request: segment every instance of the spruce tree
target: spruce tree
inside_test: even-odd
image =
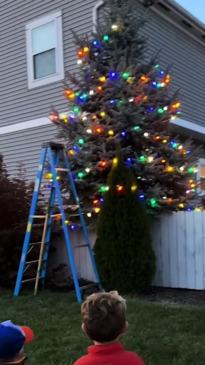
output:
[[[108,180],[109,189],[105,196],[105,200],[100,214],[98,219],[97,232],[97,237],[94,249],[99,270],[105,289],[115,289],[125,293],[140,291],[148,288],[153,278],[155,271],[155,257],[152,249],[148,218],[142,203],[138,201],[135,193],[137,189],[135,179],[130,169],[126,167],[121,157],[113,159],[113,166],[109,175]]]
[[[67,147],[72,169],[78,186],[78,191],[82,193],[89,218],[94,212],[99,213],[103,200],[103,195],[108,188],[106,181],[115,154],[116,146],[120,143],[124,161],[133,171],[138,188],[135,194],[139,199],[144,201],[148,210],[152,212],[187,210],[195,209],[192,200],[196,193],[196,183],[195,178],[196,170],[195,163],[197,150],[192,151],[192,147],[189,141],[182,142],[179,137],[173,138],[169,130],[169,123],[172,118],[176,118],[181,112],[181,105],[177,92],[171,92],[170,87],[172,78],[169,68],[162,68],[155,57],[148,59],[146,49],[147,45],[146,40],[142,35],[144,20],[139,16],[137,0],[105,0],[101,19],[93,35],[80,37],[75,35],[74,39],[77,47],[77,62],[80,68],[78,74],[68,74],[65,86],[65,95],[69,104],[69,112],[60,114],[54,109],[51,114],[51,120],[59,129],[59,137],[64,139]]]

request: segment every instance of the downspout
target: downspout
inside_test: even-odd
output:
[[[100,7],[104,4],[104,0],[101,0],[97,1],[97,2],[93,8],[93,12],[91,13],[93,13],[92,17],[93,21],[93,32],[97,31],[96,30],[97,25],[98,21],[98,12]]]

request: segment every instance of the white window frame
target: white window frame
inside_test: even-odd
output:
[[[201,158],[198,160],[198,164],[197,179],[197,186],[198,186],[197,190],[198,194],[204,194],[205,192],[205,190],[203,189],[201,189],[201,184],[200,186],[201,181],[200,170],[200,166],[203,165],[205,166],[205,158]]]
[[[63,47],[62,24],[62,13],[63,12],[60,11],[41,17],[30,22],[25,26],[26,32],[26,38],[27,60],[27,66],[28,84],[28,88],[31,89],[49,84],[64,79],[64,68]],[[35,28],[45,24],[52,21],[54,21],[56,25],[56,46],[55,50],[56,60],[56,73],[39,79],[35,79],[34,76],[33,54],[32,47],[32,30]]]

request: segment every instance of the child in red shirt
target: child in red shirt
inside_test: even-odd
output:
[[[116,292],[111,292],[107,293],[99,293],[93,294],[87,298],[81,307],[81,312],[83,321],[82,324],[82,331],[92,340],[94,344],[88,348],[88,354],[82,357],[75,362],[74,365],[145,365],[143,361],[136,353],[132,352],[126,351],[119,341],[121,336],[126,333],[128,327],[128,323],[126,320],[126,301]]]

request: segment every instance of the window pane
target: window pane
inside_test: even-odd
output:
[[[55,49],[53,49],[48,51],[47,51],[34,56],[34,79],[37,79],[51,75],[56,73],[55,52]]]
[[[33,54],[37,54],[56,47],[55,21],[52,21],[48,23],[35,28],[32,31],[32,48]]]

